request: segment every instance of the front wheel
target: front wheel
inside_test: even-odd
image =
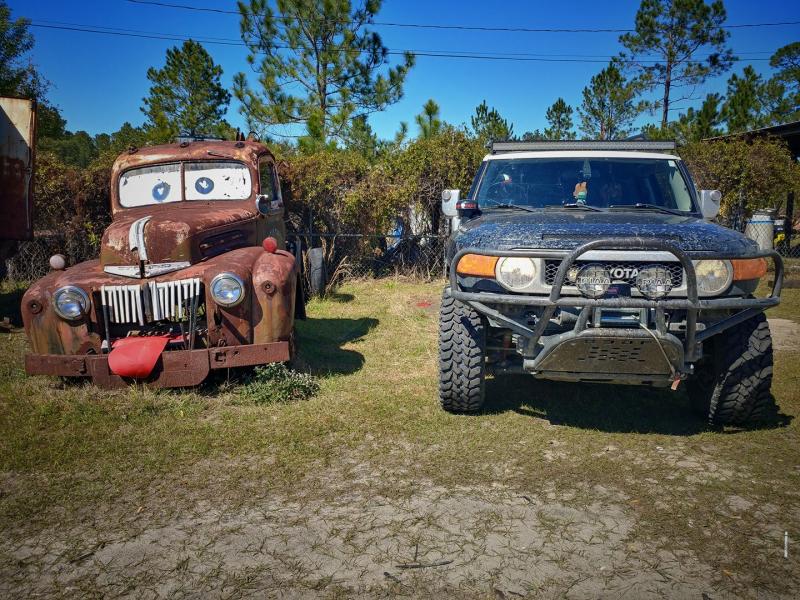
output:
[[[770,391],[773,371],[773,348],[767,317],[762,313],[720,334],[713,339],[707,361],[698,365],[696,376],[690,380],[687,387],[690,398],[707,408],[710,423],[714,425],[746,425],[758,423],[769,417],[775,408],[774,399]]]
[[[479,313],[470,306],[451,297],[448,288],[444,292],[441,305],[439,323],[439,397],[442,408],[449,412],[464,413],[478,412],[483,405],[485,395],[486,345],[486,323]]]

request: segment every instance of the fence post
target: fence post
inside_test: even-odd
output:
[[[785,233],[785,246],[787,255],[791,256],[792,252],[791,244],[792,238],[793,210],[794,212],[794,191],[789,191],[787,199],[786,211],[784,227]]]

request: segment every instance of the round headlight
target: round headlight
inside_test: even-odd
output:
[[[89,298],[85,291],[78,287],[74,286],[64,286],[55,291],[53,297],[53,304],[55,312],[61,317],[68,320],[77,320],[87,313],[90,303]]]
[[[643,295],[651,299],[655,299],[665,297],[673,289],[673,282],[669,270],[662,266],[658,265],[653,265],[640,270],[636,278],[636,286]]]
[[[582,295],[591,298],[599,298],[605,294],[611,284],[611,278],[609,272],[603,265],[595,264],[589,264],[580,269],[576,278],[576,286]]]
[[[230,307],[237,305],[243,300],[245,293],[244,283],[241,278],[232,273],[220,273],[212,279],[210,286],[211,295],[214,301],[221,306]]]
[[[694,262],[698,290],[698,294],[702,296],[711,296],[720,294],[726,290],[730,285],[732,280],[732,269],[729,261],[719,260],[700,260]]]
[[[512,290],[522,290],[530,286],[534,281],[536,274],[536,266],[533,260],[529,258],[519,257],[504,257],[499,260],[496,267],[496,276],[498,281],[506,287]]]

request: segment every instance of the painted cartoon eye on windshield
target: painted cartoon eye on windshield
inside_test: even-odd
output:
[[[170,189],[170,185],[165,182],[159,182],[153,187],[152,192],[152,196],[156,201],[161,202],[167,198],[169,194]]]
[[[179,163],[156,165],[132,169],[120,175],[119,188],[119,194],[120,204],[124,207],[131,207],[176,202],[181,201],[180,192],[181,186],[180,173],[181,167]]]
[[[250,197],[252,190],[250,171],[244,164],[230,161],[206,161],[185,164],[185,200],[243,200]]]
[[[200,177],[195,183],[195,188],[198,193],[206,195],[210,193],[214,188],[214,181],[207,177]]]

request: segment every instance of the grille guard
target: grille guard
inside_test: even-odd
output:
[[[564,306],[582,308],[578,323],[588,319],[589,312],[596,308],[620,309],[625,308],[651,308],[656,310],[656,323],[663,323],[665,309],[687,310],[684,355],[686,362],[698,360],[697,345],[707,339],[754,316],[779,303],[783,280],[784,268],[781,256],[773,250],[760,252],[747,256],[720,253],[706,254],[691,254],[684,252],[671,243],[660,240],[624,239],[604,238],[582,244],[563,257],[549,295],[506,294],[491,292],[464,292],[460,287],[455,267],[464,255],[471,254],[498,257],[553,258],[552,251],[539,249],[507,250],[464,248],[458,251],[452,259],[449,275],[450,295],[460,301],[468,303],[477,311],[499,321],[527,339],[528,344],[535,345],[542,336],[557,308]],[[582,255],[592,250],[629,250],[670,252],[682,264],[685,274],[687,297],[655,300],[634,297],[594,299],[561,295],[568,270]],[[763,298],[719,298],[699,299],[696,274],[692,260],[730,260],[743,258],[772,258],[775,270],[775,276],[770,296]],[[543,313],[533,329],[524,326],[496,311],[484,303],[544,307]],[[697,331],[697,317],[700,310],[740,310],[732,315]]]

